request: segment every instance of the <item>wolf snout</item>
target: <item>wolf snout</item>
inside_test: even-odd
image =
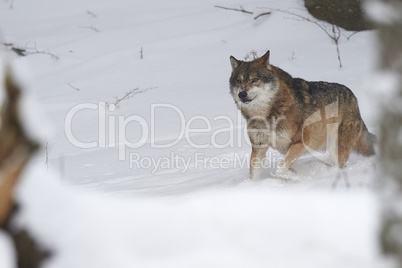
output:
[[[247,98],[247,92],[245,91],[240,91],[238,95],[238,97],[242,100]]]

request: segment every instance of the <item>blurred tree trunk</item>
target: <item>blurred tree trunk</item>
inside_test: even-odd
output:
[[[395,257],[402,268],[402,20],[401,16],[402,12],[402,0],[375,0],[382,8],[377,7],[373,12],[383,12],[376,15],[377,19],[376,23],[379,29],[380,61],[380,67],[382,72],[390,75],[397,83],[390,81],[383,81],[381,84],[395,85],[396,88],[390,89],[392,96],[386,96],[387,102],[382,104],[382,113],[380,119],[379,151],[380,163],[380,176],[382,188],[381,192],[383,200],[382,221],[382,227],[380,235],[380,240],[382,249],[385,254]],[[383,78],[387,79],[388,75]]]

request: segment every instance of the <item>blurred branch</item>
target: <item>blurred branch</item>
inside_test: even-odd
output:
[[[88,15],[92,17],[92,18],[96,18],[97,16],[98,15],[93,12],[89,10],[87,10],[86,13]]]
[[[9,7],[9,9],[13,9],[14,7],[14,0],[9,0],[11,1],[6,0],[5,2],[7,3],[10,2]]]

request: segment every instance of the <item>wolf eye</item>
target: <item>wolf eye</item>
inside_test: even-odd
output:
[[[239,84],[241,84],[241,80],[239,79],[238,79],[235,81]]]
[[[253,78],[252,81],[254,83],[258,81],[260,79],[258,78]]]

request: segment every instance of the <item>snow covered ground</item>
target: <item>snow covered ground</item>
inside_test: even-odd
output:
[[[28,169],[18,194],[24,208],[20,221],[41,238],[43,243],[57,252],[44,267],[312,267],[386,267],[377,249],[379,207],[375,192],[375,159],[352,154],[346,170],[350,188],[341,180],[333,187],[339,171],[311,156],[304,156],[293,164],[298,176],[295,181],[273,178],[270,173],[282,156],[273,150],[268,151],[268,162],[261,181],[252,183],[248,178],[247,158],[251,150],[244,129],[244,121],[239,114],[229,93],[230,55],[242,60],[255,50],[261,56],[268,48],[271,52],[271,63],[287,71],[294,76],[312,80],[334,81],[349,86],[358,98],[362,116],[371,132],[376,132],[376,105],[370,82],[376,63],[375,32],[341,32],[339,46],[343,67],[339,68],[335,44],[317,25],[291,15],[274,11],[255,20],[256,15],[275,9],[281,9],[309,17],[300,0],[254,1],[230,1],[226,0],[188,1],[180,0],[118,1],[80,0],[61,1],[35,0],[0,1],[0,28],[4,41],[32,53],[24,58],[9,54],[17,70],[24,70],[29,92],[39,101],[39,109],[24,110],[35,118],[41,129],[50,124],[52,131],[45,131],[44,148]],[[215,5],[237,8],[241,6],[254,14],[216,8]]]

